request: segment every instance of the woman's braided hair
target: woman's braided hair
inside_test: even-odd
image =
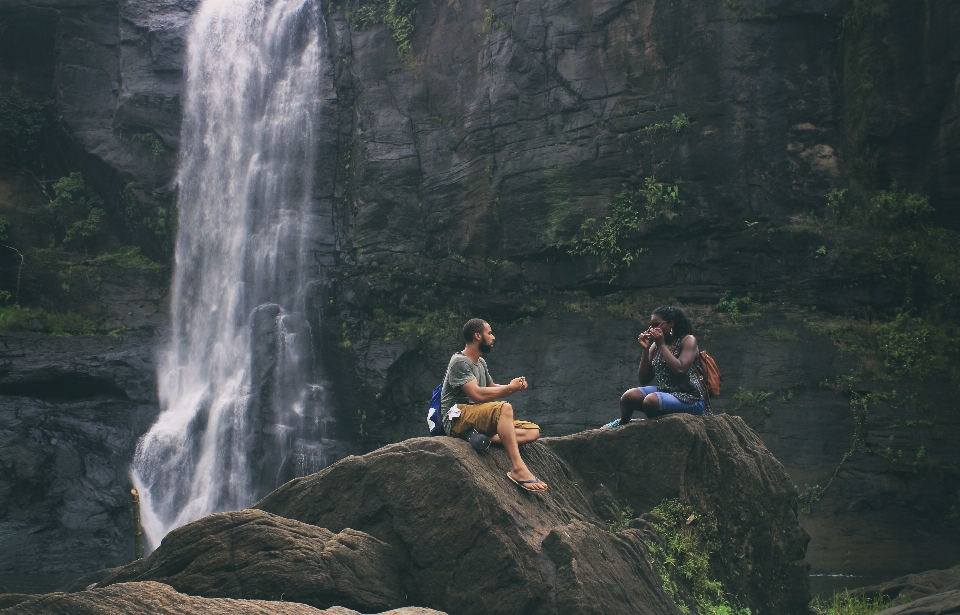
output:
[[[673,333],[676,338],[680,339],[687,335],[693,334],[693,325],[682,310],[678,308],[670,306],[661,306],[653,310],[652,314],[660,317],[665,321],[673,324]]]

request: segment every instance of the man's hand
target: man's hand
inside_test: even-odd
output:
[[[518,391],[523,390],[527,388],[527,383],[525,377],[522,376],[517,378],[512,379],[510,383],[511,390],[515,392]]]

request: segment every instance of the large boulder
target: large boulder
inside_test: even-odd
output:
[[[712,575],[747,606],[764,612],[791,613],[804,611],[809,598],[804,551],[806,537],[798,525],[795,492],[783,469],[739,418],[675,416],[605,432],[593,431],[525,446],[522,453],[531,469],[551,486],[542,494],[523,492],[507,480],[508,459],[502,448],[478,455],[465,441],[449,438],[421,438],[390,445],[362,457],[350,457],[319,473],[291,481],[256,504],[258,509],[335,531],[353,528],[392,544],[408,602],[463,614],[482,613],[679,613],[650,560],[652,526],[638,519],[626,531],[610,532],[610,519],[622,518],[628,506],[636,516],[648,512],[663,500],[676,500],[717,518],[720,550],[710,556]]]
[[[54,593],[31,598],[2,611],[3,615],[114,615],[120,613],[124,615],[360,615],[355,611],[338,607],[327,610],[319,610],[303,604],[289,602],[193,597],[179,593],[169,586],[154,582],[140,582],[114,585],[106,588],[76,593]],[[443,615],[431,610],[413,607],[390,611],[391,615]]]
[[[320,608],[343,606],[367,612],[378,612],[401,606],[405,603],[390,546],[364,533],[349,529],[336,534],[324,529],[256,510],[246,510],[211,515],[177,529],[165,537],[160,547],[148,557],[122,568],[99,583],[98,587],[146,580],[162,582],[188,595],[300,602]]]
[[[804,552],[809,538],[799,525],[797,500],[793,483],[779,462],[741,418],[728,415],[705,419],[684,415],[677,415],[654,421],[647,421],[612,431],[594,430],[561,438],[547,438],[544,444],[573,467],[573,477],[601,519],[616,519],[618,512],[628,507],[639,514],[650,510],[663,500],[674,499],[689,503],[695,510],[714,515],[717,522],[717,551],[711,554],[712,573],[727,590],[755,612],[770,613],[804,612],[810,600],[808,570]]]

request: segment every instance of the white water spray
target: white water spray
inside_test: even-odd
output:
[[[312,199],[321,51],[322,19],[316,0],[202,0],[188,38],[185,97],[178,182],[179,224],[171,298],[172,335],[158,370],[161,416],[138,444],[132,471],[134,484],[142,494],[144,531],[153,549],[168,531],[209,513],[246,507],[287,478],[322,468],[324,385],[316,384],[311,341],[304,314],[304,291],[318,273],[310,245],[320,230]]]

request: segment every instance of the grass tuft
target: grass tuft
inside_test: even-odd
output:
[[[908,602],[904,597],[891,598],[882,594],[872,597],[861,595],[852,595],[847,591],[835,593],[830,601],[825,601],[815,597],[810,604],[811,610],[817,615],[870,615],[894,606]]]

